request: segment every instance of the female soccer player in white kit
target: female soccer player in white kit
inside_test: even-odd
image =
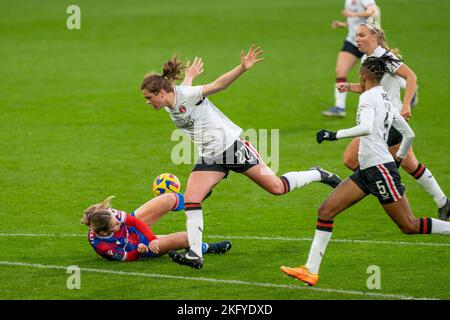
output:
[[[156,110],[165,107],[176,127],[184,131],[191,139],[197,147],[200,156],[198,161],[189,177],[185,194],[186,223],[190,250],[183,254],[175,252],[168,253],[176,263],[199,269],[203,266],[203,261],[201,248],[203,228],[203,216],[201,203],[215,185],[225,178],[230,170],[244,174],[260,186],[272,194],[281,195],[314,181],[322,182],[334,187],[340,183],[340,179],[335,175],[317,167],[308,171],[290,172],[278,177],[261,159],[254,147],[247,141],[240,138],[242,130],[223,114],[207,97],[225,89],[241,75],[263,59],[258,57],[264,52],[252,45],[247,54],[241,53],[241,63],[235,68],[221,76],[211,83],[201,86],[176,86],[172,83],[179,78],[182,63],[176,59],[172,59],[165,64],[163,75],[151,74],[145,77],[141,87],[142,92],[148,103]]]
[[[322,130],[317,133],[317,140],[320,144],[324,140],[332,141],[345,138],[360,137],[359,156],[360,168],[351,176],[342,182],[329,196],[320,207],[318,211],[318,220],[314,238],[306,264],[295,268],[281,266],[282,272],[298,279],[308,285],[314,286],[319,278],[319,267],[326,248],[332,234],[333,220],[338,214],[364,198],[369,194],[375,195],[385,211],[404,234],[439,234],[450,235],[450,222],[429,218],[415,218],[412,213],[397,168],[394,158],[388,150],[387,141],[390,127],[394,126],[402,135],[403,139],[395,157],[395,160],[401,160],[405,158],[414,138],[414,133],[407,123],[397,111],[393,105],[389,96],[380,84],[381,79],[388,70],[387,64],[395,64],[400,62],[388,54],[381,57],[368,57],[361,66],[360,75],[360,85],[364,92],[360,97],[355,127],[334,132]]]
[[[417,78],[413,71],[405,64],[401,62],[400,63],[388,66],[389,72],[384,75],[381,84],[390,97],[394,107],[407,121],[412,117],[410,104],[415,91]],[[402,168],[414,178],[416,182],[426,190],[432,197],[438,209],[438,217],[442,220],[448,220],[450,213],[450,202],[429,169],[419,162],[411,147],[407,156],[400,164]],[[380,57],[387,53],[393,57],[398,58],[392,53],[398,50],[393,50],[388,47],[383,30],[379,27],[367,24],[361,24],[357,29],[357,41],[358,49],[363,53],[362,62],[370,56]],[[359,138],[354,138],[344,152],[343,160],[345,165],[352,170],[356,170],[359,164],[358,159]],[[387,142],[390,152],[394,155],[397,151],[401,141],[402,136],[395,128],[391,128]],[[349,91],[359,93],[363,92],[362,91],[359,83],[342,83],[337,85],[338,89],[342,91]],[[406,82],[405,93],[402,102],[400,94],[403,82]]]
[[[336,65],[336,83],[347,82],[347,75],[356,63],[358,59],[362,57],[363,53],[359,52],[356,43],[356,29],[358,25],[365,22],[370,23],[376,22],[380,25],[380,10],[377,6],[375,0],[345,0],[345,9],[342,11],[342,15],[347,18],[347,22],[337,21],[333,21],[332,26],[334,28],[348,28],[348,33],[343,45],[343,46],[338,54]],[[338,117],[345,117],[346,101],[346,92],[339,92],[335,87],[335,105],[329,109],[322,112],[323,116]]]

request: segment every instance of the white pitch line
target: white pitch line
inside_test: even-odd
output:
[[[342,239],[331,239],[331,242],[342,243],[365,244],[381,244],[390,245],[413,246],[435,246],[450,247],[450,243],[416,242],[387,241],[375,240]],[[205,238],[239,239],[244,240],[278,241],[305,241],[310,242],[314,239],[310,238],[281,237],[271,237],[249,236],[241,236],[219,235],[205,235]],[[57,234],[49,234],[41,233],[43,234],[0,233],[0,237],[87,237],[87,234],[71,234],[67,233]]]
[[[201,277],[191,277],[149,273],[133,272],[128,272],[104,269],[96,269],[80,267],[80,270],[86,272],[109,274],[115,275],[136,276],[141,277],[167,279],[183,280],[208,282],[218,284],[241,285],[259,287],[275,288],[284,289],[301,290],[321,292],[354,295],[370,297],[374,297],[388,299],[417,300],[439,300],[435,298],[421,297],[416,297],[394,294],[386,294],[382,293],[347,290],[327,288],[309,287],[298,285],[289,285],[269,283],[235,280],[218,279]],[[0,261],[0,265],[6,266],[27,267],[45,269],[67,270],[68,267],[62,266],[25,263],[21,262]]]

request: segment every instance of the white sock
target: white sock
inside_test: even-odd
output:
[[[185,212],[187,220],[186,221],[186,227],[188,236],[188,240],[190,249],[194,251],[199,257],[202,257],[202,243],[203,221],[203,216],[201,208],[199,209],[189,210]]]
[[[324,231],[316,229],[314,239],[311,246],[307,262],[305,266],[307,267],[308,271],[314,274],[318,274],[321,262],[330,238],[331,240],[332,232]]]
[[[438,208],[441,208],[446,204],[447,198],[443,191],[441,189],[434,177],[429,169],[425,167],[425,169],[422,175],[417,179],[416,180],[433,198]]]
[[[283,177],[287,179],[289,183],[289,191],[291,191],[297,188],[300,188],[312,182],[320,182],[321,180],[321,176],[319,171],[314,169],[315,170],[304,171],[294,172],[290,172],[283,174],[282,178]]]
[[[336,106],[344,109],[345,111],[346,105],[346,98],[347,92],[341,93],[339,92],[337,88],[335,88],[335,104]]]
[[[433,234],[437,234],[450,235],[450,222],[440,220],[432,218],[431,219],[431,233]]]

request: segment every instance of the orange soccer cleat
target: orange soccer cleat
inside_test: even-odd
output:
[[[280,267],[280,268],[282,272],[299,280],[306,284],[306,285],[313,286],[318,282],[319,276],[318,274],[314,274],[310,273],[306,267],[307,266],[301,266],[294,268],[283,266]]]

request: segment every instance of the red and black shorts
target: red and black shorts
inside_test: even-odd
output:
[[[225,178],[228,174],[229,170],[240,173],[244,172],[256,165],[257,165],[263,162],[258,153],[251,143],[245,140],[238,139],[222,154],[215,158],[200,157],[192,171],[217,171],[226,173]]]
[[[405,189],[404,185],[401,182],[400,176],[395,162],[391,162],[367,168],[362,170],[358,169],[354,174],[350,176],[350,179],[357,184],[364,193],[375,195],[381,204],[388,204],[396,202],[400,200],[404,193]]]

